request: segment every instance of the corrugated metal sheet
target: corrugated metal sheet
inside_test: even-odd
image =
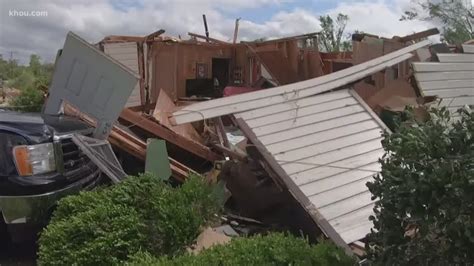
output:
[[[112,57],[139,75],[138,60],[137,45],[133,41],[128,43],[104,43],[104,52]],[[137,106],[141,104],[140,95],[140,90],[138,85],[132,92],[127,102],[125,107]]]
[[[375,174],[381,170],[378,160],[384,153],[381,143],[381,136],[382,126],[371,114],[354,93],[348,90],[342,90],[269,106],[237,114],[236,117],[243,119],[292,180],[347,244],[363,238],[369,233],[372,224],[367,218],[372,214],[373,202],[365,183],[371,180]]]
[[[453,113],[453,117],[459,117],[455,111],[465,105],[474,105],[474,54],[438,54],[438,58],[440,62],[418,63],[413,63],[413,65],[418,86],[426,96],[437,96],[441,98],[440,106],[446,106]],[[464,51],[469,50],[470,47],[463,45]]]

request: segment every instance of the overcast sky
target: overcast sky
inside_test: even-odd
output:
[[[411,0],[286,0],[282,1],[276,0],[142,0],[138,1],[122,0],[29,0],[0,0],[0,53],[7,60],[11,55],[26,64],[31,53],[39,54],[45,61],[53,61],[56,51],[62,47],[67,31],[73,31],[92,43],[97,42],[107,35],[145,35],[159,29],[165,29],[167,35],[187,37],[187,31],[204,34],[202,14],[206,14],[211,37],[230,41],[233,33],[235,19],[240,17],[239,40],[251,40],[263,37],[271,38],[301,34],[320,30],[318,16],[326,14],[334,15],[340,12],[349,15],[350,19],[347,28],[347,32],[358,30],[387,37],[395,35],[401,36],[433,27],[429,22],[413,21],[399,21],[401,14],[411,5]],[[48,15],[37,17],[15,16],[14,11],[46,11]]]

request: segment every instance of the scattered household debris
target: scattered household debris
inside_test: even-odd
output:
[[[100,52],[91,45],[70,31],[66,38],[64,46],[57,59],[54,73],[49,91],[49,96],[45,105],[44,113],[53,115],[60,113],[64,102],[68,103],[79,109],[81,112],[86,114],[96,122],[96,130],[93,137],[100,139],[106,139],[134,87],[138,84],[139,78],[131,71],[117,62],[116,60]]]
[[[233,235],[251,234],[255,230],[266,230],[275,224],[292,225],[314,239],[323,234],[350,253],[364,254],[364,237],[373,226],[368,218],[373,212],[373,201],[365,183],[381,170],[378,160],[384,153],[380,141],[382,131],[391,132],[384,114],[403,111],[407,105],[416,108],[422,120],[427,106],[434,103],[434,96],[453,98],[446,94],[440,95],[444,88],[434,88],[430,82],[449,84],[451,91],[460,92],[454,103],[473,103],[472,87],[473,61],[469,61],[472,45],[463,45],[465,55],[437,53],[446,47],[428,47],[430,42],[424,39],[439,32],[435,29],[389,39],[367,34],[353,34],[353,52],[321,53],[317,45],[318,32],[268,41],[236,42],[238,19],[232,43],[193,33],[190,40],[163,36],[163,29],[146,36],[107,36],[97,46],[116,61],[98,51],[83,51],[92,47],[70,32],[58,65],[65,66],[54,78],[47,110],[57,113],[61,106],[66,114],[74,115],[97,127],[95,138],[108,139],[114,148],[139,159],[145,170],[155,173],[163,179],[172,179],[182,182],[193,172],[206,175],[209,182],[218,182],[226,187],[224,198],[231,213],[225,217],[227,227],[206,229],[200,237],[193,253],[216,244],[226,244]],[[104,76],[99,80],[92,77],[93,71]],[[414,67],[416,82],[413,78],[412,63]],[[434,58],[440,59],[438,63],[430,62]],[[98,65],[89,68],[91,62]]]
[[[166,143],[164,140],[154,139],[147,139],[146,157],[145,166],[145,171],[153,174],[157,177],[163,180],[168,180],[172,174],[169,161],[166,147]]]
[[[110,178],[114,183],[118,183],[124,179],[127,175],[123,170],[121,165],[117,159],[108,141],[96,139],[81,135],[75,134],[72,136],[72,140],[87,157],[98,166],[100,170]]]
[[[212,228],[208,227],[197,237],[196,244],[194,245],[190,248],[190,252],[194,254],[197,254],[203,250],[211,247],[217,245],[221,245],[229,243],[231,241],[231,237],[227,235],[221,230],[218,228]]]
[[[337,72],[302,82],[260,91],[198,103],[181,109],[173,114],[171,121],[177,124],[181,124],[234,114],[236,123],[259,153],[270,172],[272,172],[275,183],[280,184],[293,195],[325,234],[349,253],[351,251],[348,245],[365,237],[372,227],[372,223],[367,219],[373,212],[373,201],[365,183],[381,170],[378,160],[383,154],[380,131],[390,131],[374,112],[355,91],[344,89],[334,90],[411,58],[414,51],[429,44],[429,41],[422,41]],[[256,185],[237,178],[234,186],[241,187],[247,183],[251,185],[242,189],[248,193],[255,189]],[[252,204],[248,204],[241,210],[249,210],[257,201],[253,200]],[[231,176],[233,171],[227,172],[224,165],[223,175]],[[240,201],[244,202],[250,198],[247,193]],[[232,192],[233,196],[244,194]],[[250,177],[248,173],[240,176]]]

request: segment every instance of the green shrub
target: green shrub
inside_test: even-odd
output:
[[[468,107],[461,112],[461,120],[453,122],[447,110],[445,108],[438,110],[431,110],[429,122],[417,123],[410,114],[408,121],[403,122],[396,132],[390,135],[386,134],[382,143],[386,153],[381,160],[382,170],[373,182],[367,184],[372,194],[379,199],[375,206],[374,227],[376,231],[369,233],[369,257],[376,263],[382,265],[464,265],[474,262],[474,215],[474,113]]]
[[[332,244],[325,242],[312,246],[304,239],[278,233],[274,233],[266,236],[256,236],[248,238],[237,238],[232,240],[229,244],[216,246],[205,250],[197,255],[185,255],[178,257],[163,257],[157,258],[147,253],[139,253],[132,257],[128,265],[153,265],[162,266],[175,265],[177,266],[184,265],[280,265],[355,265],[355,260],[344,253],[343,251]]]
[[[201,227],[212,222],[215,213],[219,211],[220,207],[212,187],[206,184],[202,178],[197,176],[192,176],[181,187],[173,188],[152,175],[145,174],[137,177],[130,177],[121,183],[108,188],[103,188],[96,191],[82,192],[78,195],[70,196],[60,200],[49,225],[40,236],[39,263],[46,265],[60,263],[65,256],[67,261],[74,261],[85,253],[90,252],[90,259],[77,264],[101,263],[94,258],[109,257],[105,264],[123,261],[124,256],[131,255],[140,249],[155,254],[180,254],[192,243],[199,233]],[[104,225],[113,222],[114,218],[90,214],[104,211],[105,207],[113,209],[113,207],[131,210],[136,221],[132,223],[121,223],[122,218],[117,217],[117,225],[115,229],[119,232],[139,231],[135,239],[128,239],[129,235],[103,230],[95,224]],[[118,242],[123,249],[115,253],[111,251]],[[105,235],[90,233],[94,228]],[[131,221],[125,214],[123,219]],[[58,243],[71,243],[71,245],[63,245]]]
[[[22,112],[37,112],[41,111],[44,101],[44,97],[43,92],[37,89],[31,88],[27,88],[20,91],[20,95],[16,97],[12,100],[11,105],[14,110]]]
[[[47,229],[41,234],[39,252],[39,259],[38,263],[41,265],[114,265],[125,261],[129,255],[135,254],[146,241],[146,237],[144,234],[145,225],[141,221],[140,216],[134,208],[110,203],[97,206],[89,210],[81,212],[67,219],[60,220],[50,224]]]

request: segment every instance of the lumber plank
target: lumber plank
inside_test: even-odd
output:
[[[209,161],[213,161],[221,159],[222,157],[212,151],[207,147],[182,136],[173,131],[166,128],[144,116],[141,115],[128,109],[124,109],[120,114],[120,118],[126,121],[135,125],[140,128],[165,140],[201,158],[205,159]]]
[[[130,134],[116,125],[114,125],[108,137],[108,141],[113,145],[123,150],[138,159],[144,161],[146,157],[146,143],[140,139]],[[168,157],[169,159],[173,177],[182,182],[186,179],[189,173],[195,173],[195,171],[182,164],[170,157]],[[95,126],[94,120],[85,114],[84,114],[69,104],[64,104],[64,113],[71,116],[77,117],[91,126]]]
[[[438,29],[436,28],[432,28],[427,30],[426,30],[402,37],[400,39],[401,42],[406,42],[415,40],[428,37],[432,35],[438,34],[440,33]]]
[[[285,102],[291,99],[298,99],[321,93],[336,88],[343,86],[393,65],[406,60],[412,57],[411,52],[429,44],[429,41],[422,41],[394,52],[349,68],[316,78],[296,83],[265,90],[238,95],[195,104],[174,113],[172,123],[179,124],[207,119],[232,113],[240,112],[280,103]]]

